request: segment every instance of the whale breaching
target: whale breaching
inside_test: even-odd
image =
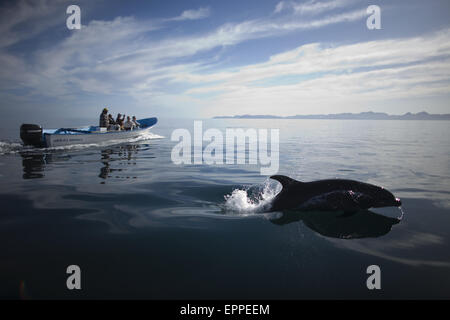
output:
[[[315,210],[352,212],[374,208],[394,206],[397,207],[401,206],[401,201],[390,192],[382,187],[377,186],[370,184],[352,180],[336,179],[332,179],[309,182],[301,182],[280,174],[269,177],[280,182],[283,188],[275,197],[272,203],[271,211],[278,211],[294,209],[303,210]]]

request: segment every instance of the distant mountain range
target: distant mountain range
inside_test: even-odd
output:
[[[354,113],[324,114],[312,115],[304,115],[284,116],[286,117],[271,115],[246,115],[224,116],[220,116],[212,117],[215,119],[334,119],[357,120],[404,120],[450,120],[450,114],[430,114],[425,111],[413,114],[409,112],[402,115],[390,115],[386,113],[374,112],[368,111],[370,112]]]

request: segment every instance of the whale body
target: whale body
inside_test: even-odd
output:
[[[341,179],[332,179],[309,182],[301,182],[280,174],[269,177],[280,182],[283,188],[275,197],[272,203],[271,211],[296,210],[311,210],[355,212],[361,210],[366,210],[370,208],[375,208],[393,206],[397,207],[401,206],[401,201],[390,192],[382,187],[358,181]]]

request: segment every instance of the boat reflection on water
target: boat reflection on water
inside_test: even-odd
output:
[[[138,152],[141,146],[138,145],[121,145],[114,148],[104,149],[101,152],[101,162],[104,164],[100,171],[99,177],[105,180],[112,177],[117,178],[136,179],[137,176],[124,175],[119,173],[127,170],[123,168],[114,168],[110,165],[116,161],[120,161],[121,165],[125,164],[127,166],[136,165],[136,161]],[[102,181],[101,184],[105,184],[105,181]]]
[[[52,155],[50,154],[32,152],[34,153],[25,152],[19,153],[22,157],[23,175],[23,179],[32,179],[45,177],[43,173],[46,163],[53,161],[51,159]]]
[[[131,178],[135,179],[138,177],[128,174],[124,174],[129,166],[133,166],[137,164],[137,153],[144,147],[148,148],[148,145],[117,145],[100,150],[100,159],[94,154],[95,158],[99,159],[102,164],[98,177],[102,179],[101,184],[104,184],[106,179],[110,178],[127,179]],[[49,170],[51,164],[62,162],[75,158],[79,155],[83,157],[86,156],[86,153],[70,153],[58,151],[38,150],[19,152],[22,158],[23,174],[23,179],[30,179],[43,178],[45,175],[45,170]],[[93,155],[90,149],[88,155]]]
[[[333,212],[311,212],[291,211],[283,212],[280,217],[271,220],[272,224],[283,225],[298,221],[302,221],[307,227],[324,236],[333,238],[346,239],[373,238],[383,236],[387,234],[391,231],[393,225],[398,224],[401,220],[397,218],[393,218],[378,214],[368,210],[363,210],[353,213]]]

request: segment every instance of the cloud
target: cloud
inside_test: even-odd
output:
[[[137,97],[139,92],[154,90],[163,90],[162,83],[167,80],[172,81],[180,73],[176,59],[188,57],[220,47],[234,45],[252,39],[270,37],[297,30],[322,27],[327,25],[361,18],[366,13],[362,10],[305,22],[287,21],[251,20],[233,24],[229,23],[221,26],[209,33],[175,38],[164,38],[158,41],[153,40],[149,33],[164,28],[160,21],[141,21],[131,17],[118,17],[110,21],[92,21],[52,47],[41,49],[33,53],[27,72],[21,73],[15,85],[21,88],[30,88],[32,92],[50,96],[64,96],[77,90],[87,92],[107,94],[114,92],[131,92]],[[184,63],[182,68],[185,72],[203,63]],[[205,14],[205,10],[198,10],[184,17],[198,17]],[[0,71],[0,81],[9,79],[9,75]],[[19,60],[14,63],[20,65]],[[24,60],[22,64],[27,64]]]
[[[309,14],[313,15],[333,10],[339,8],[345,7],[355,2],[355,0],[340,0],[324,1],[322,2],[314,0],[309,1],[300,3],[293,1],[282,1],[277,4],[275,8],[274,13],[279,13],[283,11],[290,10],[299,15]]]
[[[373,41],[337,46],[328,46],[317,43],[308,44],[273,56],[266,62],[242,67],[236,70],[194,74],[190,73],[178,75],[177,80],[197,84],[185,93],[196,96],[214,96],[209,100],[220,110],[227,110],[230,115],[240,113],[270,113],[276,104],[277,114],[290,115],[305,112],[315,113],[328,112],[334,108],[350,111],[351,107],[371,104],[375,105],[390,99],[409,99],[447,95],[450,91],[450,30],[444,30],[431,35],[402,39]]]
[[[287,84],[264,86],[252,85],[248,83],[231,82],[208,88],[198,88],[189,90],[189,94],[196,94],[219,93],[209,100],[209,104],[213,103],[218,110],[226,110],[226,114],[273,114],[275,105],[277,115],[289,115],[309,113],[331,113],[335,110],[346,111],[353,111],[361,107],[373,106],[378,107],[385,101],[391,99],[411,99],[436,95],[444,95],[450,93],[450,87],[448,73],[450,69],[450,60],[440,63],[430,63],[425,66],[420,66],[378,70],[377,71],[336,74],[331,73],[314,79],[299,81],[293,84]],[[213,109],[208,115],[215,115]]]
[[[146,55],[163,59],[191,56],[203,51],[207,51],[219,47],[229,46],[238,44],[248,40],[280,36],[287,33],[300,30],[306,30],[324,27],[329,25],[360,20],[366,16],[365,10],[356,10],[323,18],[308,21],[300,22],[295,19],[291,20],[265,20],[261,19],[249,20],[238,23],[226,23],[210,33],[178,38],[164,39],[157,43],[149,43],[145,44],[139,49],[134,51],[130,51],[117,58],[129,57],[133,55]]]
[[[64,2],[61,0],[52,0],[32,1],[20,0],[11,4],[3,6],[0,11],[0,32],[2,35],[0,38],[0,48],[8,47],[24,40],[29,39],[35,36],[60,22],[64,24],[64,17],[62,18],[55,14],[59,10],[64,12],[61,6]]]
[[[183,11],[181,15],[177,17],[169,19],[170,20],[176,21],[193,20],[203,19],[209,17],[210,15],[210,9],[205,7],[202,7],[196,10],[189,10]]]
[[[277,4],[275,8],[274,13],[278,13],[284,10],[286,6],[286,2],[284,1],[282,1],[278,3]]]
[[[143,104],[158,104],[168,107],[188,105],[192,108],[203,109],[204,115],[247,113],[271,113],[275,104],[278,114],[286,115],[306,112],[315,113],[326,112],[333,108],[349,111],[349,108],[387,99],[405,99],[448,94],[449,88],[450,32],[446,30],[421,37],[372,41],[349,44],[311,43],[270,56],[265,62],[226,69],[215,63],[214,49],[235,46],[250,40],[278,37],[297,31],[316,29],[337,24],[361,20],[368,15],[361,9],[304,19],[283,15],[224,24],[211,31],[180,36],[161,37],[170,19],[140,20],[133,17],[117,17],[108,21],[94,20],[53,44],[28,53],[26,57],[0,49],[0,62],[7,67],[0,71],[0,82],[4,91],[8,90],[10,95],[19,90],[21,97],[46,97],[67,100],[98,95],[126,97]],[[209,15],[209,8],[183,11],[176,21],[198,19]],[[333,7],[333,1],[323,2],[308,2],[303,4],[324,12]],[[22,22],[8,22],[4,30],[14,30],[13,26]],[[285,10],[282,3],[278,10]],[[154,38],[153,32],[161,32]],[[214,110],[206,107],[214,104]]]
[[[393,65],[402,65],[413,63],[425,62],[429,59],[450,55],[450,45],[448,41],[450,37],[450,30],[443,31],[422,37],[415,37],[403,39],[396,39],[372,41],[336,46],[317,43],[306,44],[292,50],[286,51],[272,56],[265,62],[242,67],[236,71],[222,72],[212,74],[198,75],[191,78],[192,81],[214,81],[218,80],[237,81],[241,83],[250,82],[260,79],[270,78],[274,76],[307,75],[316,73],[331,72],[335,73],[351,71],[358,69],[379,67],[394,68]]]

